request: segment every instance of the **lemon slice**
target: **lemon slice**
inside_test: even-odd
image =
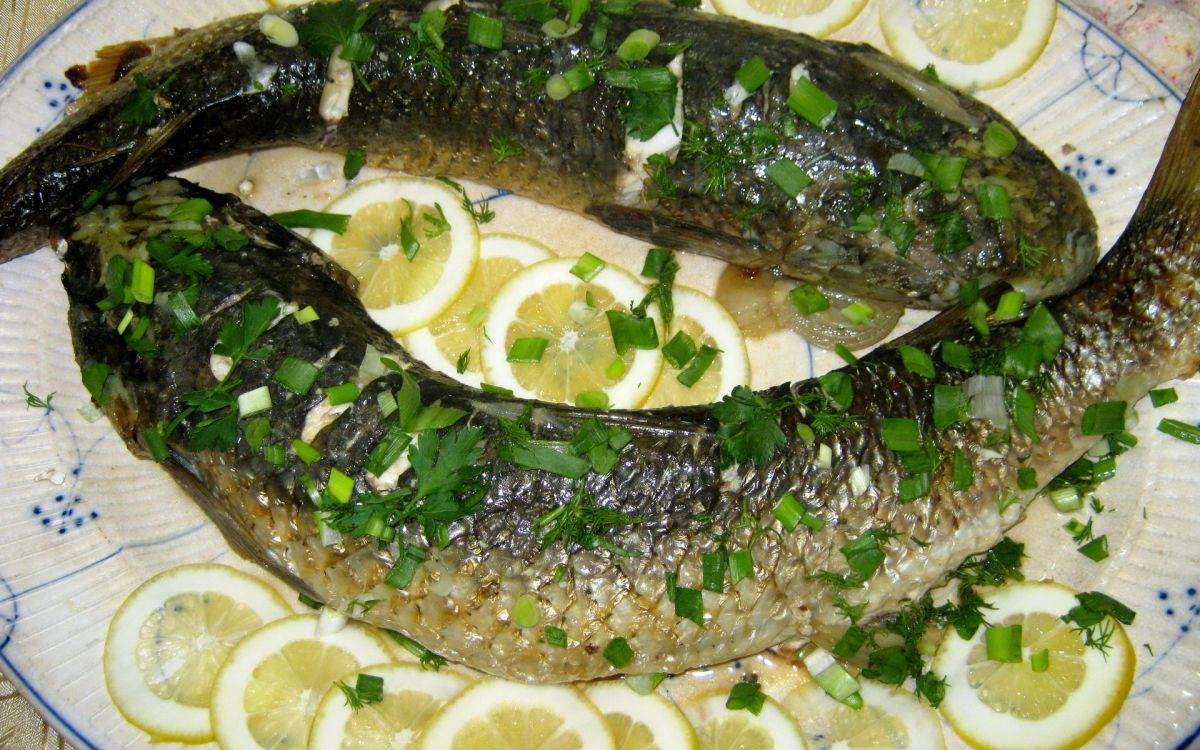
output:
[[[314,244],[359,280],[358,296],[374,320],[397,336],[428,324],[449,307],[465,288],[478,261],[479,237],[474,218],[461,206],[459,195],[435,180],[395,176],[366,181],[347,190],[331,202],[325,212],[351,215],[346,231],[339,235],[324,229],[313,230],[310,239]]]
[[[558,685],[531,685],[484,678],[453,699],[429,720],[418,746],[421,750],[615,750],[613,736],[598,709],[575,688]]]
[[[379,702],[364,705],[356,710],[350,706],[342,690],[335,685],[326,694],[317,708],[309,738],[308,750],[404,750],[415,745],[415,738],[433,714],[470,684],[470,680],[452,672],[432,671],[413,664],[383,664],[366,667],[345,677],[342,681],[353,688],[359,674],[368,674],[383,679],[383,699]]]
[[[678,369],[665,362],[661,375],[643,407],[676,406],[714,403],[738,386],[749,383],[750,371],[745,338],[736,322],[716,300],[707,295],[686,287],[675,287],[673,291],[674,313],[671,326],[671,337],[681,330],[690,336],[698,350],[705,344],[720,351],[699,380],[689,387],[680,382],[679,376],[687,371],[691,362]]]
[[[944,750],[945,744],[940,718],[928,705],[919,701],[911,692],[893,689],[876,682],[864,679],[860,681],[863,706],[857,710],[833,699],[814,681],[790,694],[784,704],[798,720],[811,749],[816,750],[887,748],[891,750]]]
[[[897,0],[881,4],[881,24],[884,35],[894,55],[917,69],[933,64],[941,81],[964,90],[975,90],[999,86],[1026,71],[1038,58],[1047,44],[1056,20],[1057,5],[1055,0]]]
[[[269,621],[291,613],[283,598],[266,583],[233,568],[209,563],[175,567],[145,581],[122,603],[110,623],[103,650],[103,668],[106,685],[116,707],[128,721],[159,739],[193,743],[212,739],[209,711],[210,692],[219,668],[231,648],[246,635]]]
[[[212,693],[211,709],[214,732],[218,745],[227,750],[305,748],[317,704],[338,679],[367,665],[391,661],[387,644],[374,631],[353,622],[327,633],[318,625],[323,619],[314,613],[290,617],[268,624],[246,637],[231,651],[217,676]]]
[[[824,37],[845,26],[861,12],[868,0],[712,0],[717,12],[734,16],[759,24],[773,26],[817,37]]]
[[[503,284],[525,266],[553,257],[554,253],[543,245],[527,238],[506,234],[485,234],[481,236],[479,262],[466,288],[450,307],[427,326],[408,333],[403,342],[409,353],[429,366],[477,388],[482,381],[481,346],[483,342],[482,325],[496,293]],[[464,372],[459,373],[456,365],[466,352]]]
[[[729,691],[716,691],[684,703],[681,707],[698,732],[701,750],[765,750],[804,749],[809,747],[794,718],[771,698],[767,697],[759,714],[755,715],[747,710],[731,710],[725,707]]]
[[[994,609],[985,610],[988,621],[996,626],[1022,625],[1022,662],[1003,663],[986,659],[985,628],[980,628],[972,639],[964,640],[950,629],[942,640],[932,664],[933,671],[946,677],[948,686],[940,710],[958,734],[974,748],[1077,748],[1098,732],[1117,714],[1131,687],[1136,659],[1129,641],[1121,625],[1108,617],[1104,626],[1113,628],[1107,658],[1098,649],[1085,646],[1082,635],[1059,618],[1079,603],[1070,589],[1053,583],[1025,582],[1004,586],[985,598]],[[1040,673],[1032,670],[1030,656],[1045,649],[1049,652],[1048,668]]]
[[[584,693],[601,712],[613,733],[617,750],[696,750],[699,740],[686,718],[673,702],[657,692],[640,695],[617,679],[589,684]]]
[[[573,403],[580,392],[604,391],[612,408],[634,408],[642,404],[655,385],[663,360],[659,349],[630,349],[618,357],[606,311],[627,312],[645,296],[646,289],[628,272],[609,263],[588,283],[570,273],[579,258],[557,258],[535,263],[512,277],[496,295],[484,325],[482,360],[485,381],[512,390],[517,397]],[[538,363],[510,363],[507,358],[514,343],[520,338],[544,338],[548,343]],[[661,321],[654,305],[647,314],[654,322],[661,343]],[[621,359],[620,367],[613,366],[616,359]]]

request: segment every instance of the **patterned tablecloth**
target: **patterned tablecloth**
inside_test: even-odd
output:
[[[1075,0],[1078,5],[1109,26],[1159,68],[1179,88],[1184,90],[1200,68],[1200,0]],[[52,22],[76,4],[76,0],[10,0],[0,3],[0,27],[3,31],[3,46],[0,50],[0,69],[5,68],[24,48],[33,43]],[[37,750],[69,748],[59,736],[47,726],[4,677],[0,674],[0,750]]]

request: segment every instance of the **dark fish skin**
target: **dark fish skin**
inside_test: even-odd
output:
[[[182,35],[135,66],[162,105],[148,129],[120,117],[136,86],[129,77],[90,97],[60,125],[0,172],[0,258],[35,249],[97,189],[111,189],[135,172],[162,173],[222,154],[282,144],[364,149],[373,161],[417,174],[473,178],[598,218],[620,231],[668,247],[713,255],[747,267],[776,267],[785,275],[915,306],[943,307],[955,301],[960,283],[1009,279],[1038,299],[1072,289],[1095,264],[1096,227],[1078,185],[1022,137],[1013,155],[995,160],[982,154],[982,130],[988,122],[1011,123],[967,95],[950,91],[867,46],[815,40],[652,2],[641,3],[630,17],[613,16],[608,38],[613,46],[636,28],[658,29],[665,42],[695,42],[682,56],[684,120],[724,143],[756,125],[767,125],[784,137],[773,155],[735,165],[715,191],[703,158],[686,148],[667,175],[679,189],[674,200],[647,199],[636,192],[646,178],[642,165],[625,163],[624,91],[602,82],[556,103],[525,81],[533,68],[557,72],[592,56],[590,16],[579,33],[564,40],[552,40],[534,26],[509,21],[502,51],[484,50],[465,41],[465,8],[453,7],[444,39],[449,78],[412,47],[411,25],[420,9],[414,0],[381,2],[362,31],[374,35],[378,46],[354,88],[347,116],[332,128],[317,113],[329,62],[300,48],[275,46],[257,30],[256,15],[234,18]],[[968,157],[962,185],[952,193],[926,192],[918,178],[900,175],[890,196],[900,218],[912,222],[915,239],[904,253],[882,231],[856,232],[847,228],[864,208],[882,216],[890,195],[885,167],[892,155],[917,151]],[[823,131],[792,115],[786,103],[789,74],[798,65],[839,104],[835,119]],[[774,77],[735,110],[712,106],[754,53],[768,62]],[[803,166],[814,180],[794,202],[764,176],[768,163],[784,156]],[[984,179],[1006,184],[1015,220],[982,219],[974,187]],[[957,210],[973,242],[960,252],[939,252],[933,247],[939,221]],[[236,40],[252,44],[260,64],[278,66],[275,75],[260,92],[231,49]],[[525,153],[497,164],[490,143],[497,136],[509,137]],[[1019,237],[1047,252],[1030,267],[1020,258]],[[280,11],[302,27],[308,10]],[[866,175],[853,198],[850,174]],[[662,65],[669,58],[657,50],[650,61]],[[496,5],[472,7],[496,15]]]
[[[939,349],[949,339],[996,351],[1021,336],[1021,324],[998,325],[985,340],[953,310],[841,371],[853,382],[857,429],[840,429],[812,444],[796,438],[762,466],[748,461],[722,473],[712,407],[636,412],[591,412],[561,405],[535,403],[531,431],[538,437],[563,440],[593,415],[634,435],[610,474],[589,473],[582,482],[599,505],[647,519],[609,537],[633,556],[538,539],[535,521],[573,496],[569,479],[517,467],[495,457],[503,439],[496,418],[518,416],[525,404],[458,385],[412,361],[356,303],[350,278],[308,245],[244,204],[172,181],[141,186],[131,199],[122,190],[81,220],[65,256],[70,323],[80,365],[109,364],[119,385],[105,410],[134,453],[146,454],[141,430],[180,415],[180,394],[214,385],[210,359],[221,326],[237,317],[241,302],[267,297],[317,308],[321,320],[302,326],[287,314],[257,342],[271,351],[239,369],[240,390],[269,386],[274,441],[295,439],[321,395],[293,396],[268,379],[285,355],[324,362],[319,387],[354,379],[368,344],[399,361],[420,386],[422,402],[464,409],[464,423],[483,430],[485,494],[480,510],[451,525],[448,546],[426,545],[420,527],[404,527],[400,539],[426,548],[427,558],[407,588],[382,583],[399,551],[364,537],[321,546],[304,477],[323,483],[334,466],[367,486],[363,463],[388,423],[375,397],[382,388],[400,389],[398,375],[380,376],[312,441],[324,456],[309,467],[292,457],[284,467],[271,467],[240,438],[232,451],[192,450],[186,438],[198,418],[189,416],[171,436],[165,467],[211,516],[235,548],[303,591],[343,611],[378,600],[361,618],[402,632],[445,656],[491,673],[532,681],[567,681],[625,673],[677,671],[751,654],[787,640],[807,639],[829,646],[847,626],[834,591],[814,577],[819,571],[848,572],[841,547],[869,530],[889,526],[897,537],[883,546],[885,561],[864,586],[841,592],[867,622],[879,620],[936,585],[967,557],[993,546],[1037,493],[1017,488],[1018,469],[1033,468],[1044,485],[1097,440],[1082,433],[1081,416],[1090,403],[1121,399],[1135,402],[1161,381],[1193,375],[1200,364],[1200,91],[1197,84],[1185,104],[1156,175],[1126,233],[1082,288],[1047,305],[1066,336],[1034,394],[1036,441],[1013,427],[1009,444],[993,445],[991,425],[980,419],[932,430],[932,395],[935,385],[961,383],[969,374],[942,364]],[[240,251],[201,250],[214,267],[193,306],[203,325],[185,337],[170,334],[173,317],[163,304],[136,307],[153,321],[147,335],[161,353],[154,359],[135,354],[115,330],[124,308],[101,312],[96,303],[105,296],[105,257],[135,253],[145,238],[163,230],[163,216],[180,200],[200,195],[214,204],[208,226],[232,225],[252,241]],[[884,417],[914,417],[943,457],[961,449],[974,466],[972,488],[954,490],[949,460],[932,471],[929,495],[902,504],[896,494],[905,470],[881,437]],[[667,593],[666,573],[676,573],[678,586],[701,589],[701,554],[718,549],[722,539],[729,549],[751,549],[756,572],[722,593],[704,593],[704,627],[676,615]],[[775,502],[790,490],[826,526],[784,531],[772,515]],[[912,373],[901,362],[899,342],[930,352],[938,370],[931,380]],[[532,594],[540,612],[539,627],[519,628],[509,615],[517,598]],[[618,670],[602,653],[617,636],[627,641],[635,658]],[[766,398],[812,393],[819,385],[807,380],[763,391]],[[571,641],[566,649],[546,644],[541,625],[561,626]],[[158,292],[178,291],[187,280],[159,268]],[[794,435],[800,414],[790,407],[779,418],[784,435]],[[817,459],[819,442],[831,447],[832,462],[824,469]],[[870,481],[856,489],[854,476],[864,470]],[[410,471],[399,478],[401,487],[415,482]]]

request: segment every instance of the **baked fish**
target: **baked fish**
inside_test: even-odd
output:
[[[1036,494],[1020,472],[1044,486],[1109,430],[1123,428],[1125,407],[1162,381],[1195,374],[1200,360],[1200,84],[1187,98],[1158,169],[1128,230],[1080,290],[1034,308],[1023,321],[991,324],[985,334],[956,309],[833,374],[756,392],[740,387],[716,405],[642,412],[600,412],[547,403],[529,403],[457,384],[411,360],[355,299],[353,279],[310,245],[246,205],[177,180],[136,181],[110,192],[70,228],[65,257],[70,326],[85,382],[132,451],[158,460],[216,522],[233,547],[317,600],[415,640],[446,657],[494,674],[529,681],[583,680],[621,673],[678,672],[801,639],[831,645],[848,626],[847,610],[863,622],[879,621],[930,589],[969,556],[994,546]],[[972,419],[964,385],[992,378],[1002,413]]]
[[[857,295],[940,309],[956,301],[961,283],[1007,279],[1037,299],[1070,290],[1091,270],[1098,255],[1095,224],[1079,187],[994,110],[866,46],[817,40],[660,3],[611,0],[584,14],[563,34],[548,35],[539,25],[555,12],[548,0],[511,0],[423,12],[415,0],[354,5],[344,2],[233,18],[181,35],[131,66],[132,74],[89,96],[64,121],[0,172],[0,256],[9,257],[44,244],[49,230],[136,172],[169,172],[206,158],[285,143],[366,152],[370,161],[415,174],[471,178],[595,217],[617,230],[665,247],[712,255],[746,267],[765,268]],[[642,47],[618,47],[636,31]],[[493,152],[500,143],[513,155],[500,161]]]

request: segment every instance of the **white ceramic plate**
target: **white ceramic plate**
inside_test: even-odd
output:
[[[147,738],[125,723],[107,699],[99,664],[107,621],[126,594],[150,575],[176,563],[216,560],[252,569],[231,553],[215,530],[158,466],[133,459],[106,421],[89,422],[79,411],[87,402],[69,341],[59,262],[46,250],[0,267],[0,627],[0,667],[63,735],[78,748],[143,746]],[[1100,491],[1108,511],[1096,523],[1098,533],[1108,533],[1113,556],[1099,565],[1078,556],[1050,504],[1038,501],[1016,533],[1032,553],[1028,574],[1055,578],[1079,589],[1102,589],[1138,609],[1130,634],[1138,648],[1137,682],[1123,712],[1094,743],[1096,747],[1183,747],[1200,731],[1200,641],[1191,630],[1200,614],[1200,523],[1193,505],[1197,448],[1162,436],[1152,428],[1163,415],[1192,421],[1200,408],[1200,383],[1180,384],[1181,401],[1158,411],[1142,405],[1141,445],[1121,460],[1122,471]],[[1035,67],[1015,82],[981,97],[1007,114],[1066,171],[1081,180],[1099,221],[1103,244],[1110,245],[1127,221],[1151,173],[1180,100],[1179,94],[1107,32],[1065,4],[1048,49]],[[58,119],[72,92],[61,71],[106,43],[165,34],[236,12],[264,9],[261,0],[92,0],[69,14],[0,78],[0,161],[9,159]],[[589,249],[640,264],[641,246],[582,223],[589,234],[566,235],[561,214],[532,226],[521,219],[531,209],[513,197],[496,202],[499,217],[489,231],[525,231],[570,254]],[[753,343],[754,385],[811,375],[835,364],[833,357],[791,340]],[[874,6],[839,36],[882,44]],[[680,282],[711,290],[717,266],[703,259],[688,263]],[[782,344],[792,347],[797,365],[785,370],[765,356]],[[54,392],[51,410],[26,406],[23,384],[39,396]],[[225,177],[253,167],[247,158],[230,166]]]

